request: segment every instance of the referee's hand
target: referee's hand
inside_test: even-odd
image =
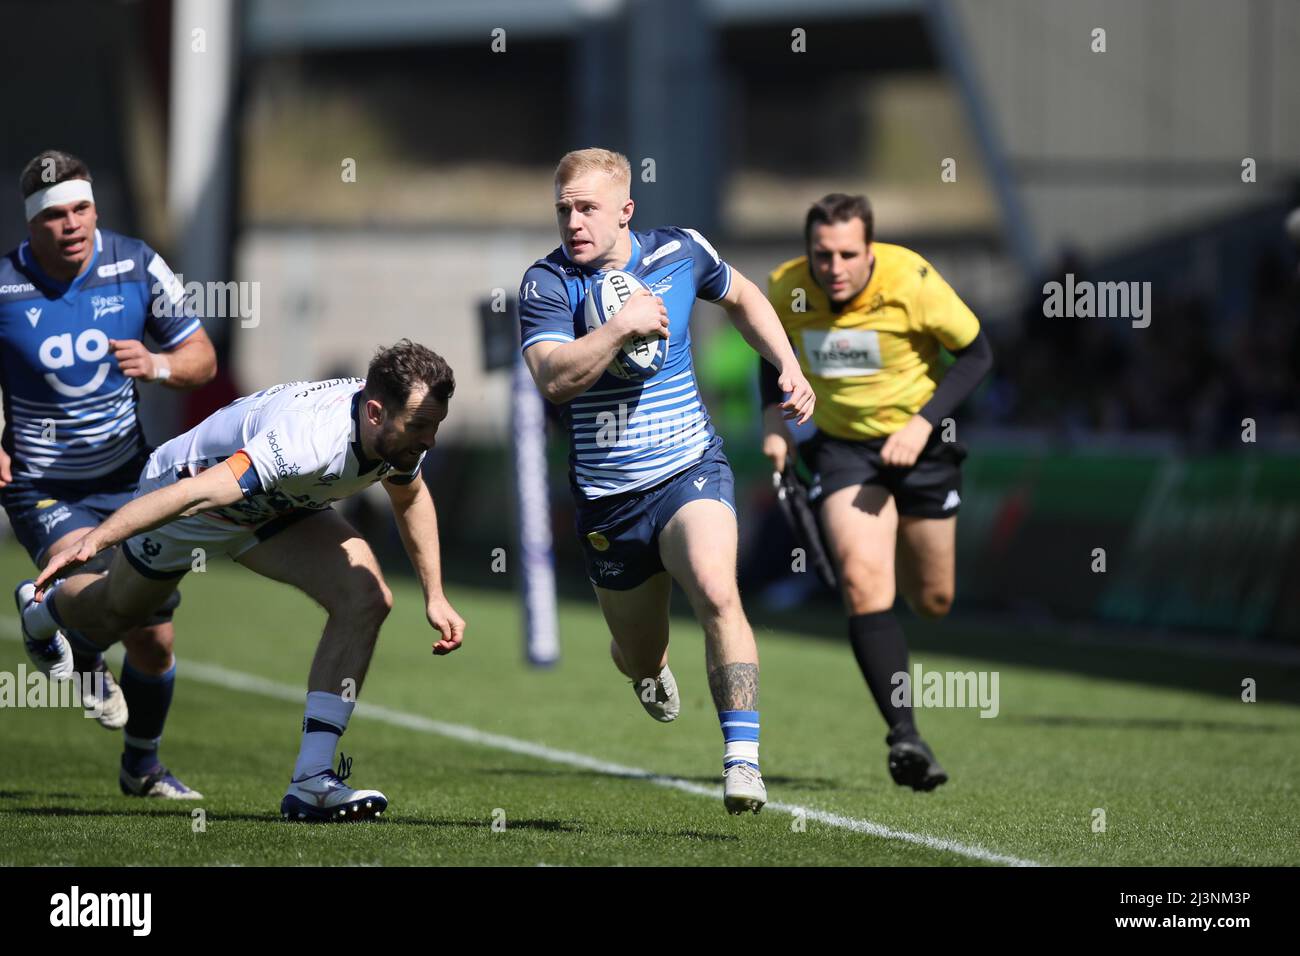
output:
[[[933,427],[927,420],[919,415],[914,415],[903,427],[889,436],[881,449],[881,458],[884,465],[894,467],[909,467],[913,466],[930,437]]]
[[[793,442],[780,405],[774,404],[765,407],[763,415],[763,429],[762,452],[772,463],[774,473],[779,474],[784,471],[788,460],[792,458]]]

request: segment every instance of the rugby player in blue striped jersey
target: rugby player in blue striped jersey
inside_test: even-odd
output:
[[[38,567],[131,498],[149,450],[136,414],[138,384],[182,390],[203,386],[216,374],[215,352],[198,318],[183,309],[183,288],[162,258],[144,242],[99,228],[90,172],[85,163],[66,153],[48,149],[29,161],[20,177],[29,236],[0,261],[0,376],[5,422],[0,448],[0,499],[17,537]],[[110,729],[124,728],[125,747],[119,770],[120,789],[128,795],[191,799],[202,796],[171,774],[159,759],[158,750],[174,684],[172,611],[179,599],[172,600],[124,638],[126,656],[119,688],[108,671],[93,634],[71,631],[24,644],[34,664],[56,681],[82,672],[83,703]],[[141,341],[148,331],[160,351],[152,352]]]
[[[541,393],[563,408],[570,435],[570,479],[577,507],[577,526],[590,578],[612,636],[611,656],[649,714],[666,723],[680,712],[680,694],[668,664],[669,602],[673,580],[684,589],[704,631],[708,681],[724,737],[724,805],[730,813],[758,812],[767,800],[759,765],[758,656],[753,634],[741,604],[736,577],[737,529],[732,472],[700,398],[693,367],[689,318],[697,297],[720,304],[751,346],[778,369],[786,414],[803,422],[811,417],[815,400],[778,319],[762,291],[723,261],[705,238],[695,230],[671,227],[633,232],[630,164],[625,156],[600,148],[567,153],[555,171],[555,208],[562,245],[525,271],[519,297],[523,357]],[[614,317],[588,332],[583,310],[594,283],[611,270],[627,271],[649,288],[632,295]],[[608,371],[629,339],[654,335],[668,351],[661,367],[647,377],[626,378]]]

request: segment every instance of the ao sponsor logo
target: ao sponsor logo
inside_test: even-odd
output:
[[[1108,282],[1076,281],[1073,273],[1067,273],[1064,284],[1053,280],[1043,285],[1044,302],[1043,315],[1050,318],[1065,317],[1130,318],[1132,328],[1147,328],[1151,321],[1151,282]]]
[[[147,892],[125,893],[82,893],[78,885],[73,885],[68,893],[56,893],[51,898],[50,925],[54,927],[128,927],[136,937],[148,936],[151,930],[152,894]]]
[[[113,362],[103,361],[110,351],[108,336],[98,328],[84,329],[74,338],[71,332],[47,337],[41,343],[38,349],[39,360],[45,368],[52,370],[44,376],[46,382],[58,393],[71,398],[81,397],[93,393],[102,385],[113,366]],[[78,361],[97,364],[90,380],[80,385],[71,385],[63,381],[52,371],[72,368]]]

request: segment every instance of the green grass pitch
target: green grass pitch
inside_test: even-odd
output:
[[[955,619],[926,632],[945,635],[942,645],[919,641],[914,657],[925,669],[998,671],[1001,713],[983,720],[974,709],[921,710],[917,721],[954,779],[931,795],[903,791],[888,780],[881,725],[844,643],[774,628],[755,613],[762,658],[763,765],[772,802],[759,816],[728,817],[720,801],[720,732],[707,694],[700,631],[689,618],[674,619],[672,660],[684,698],[681,718],[668,726],[650,720],[607,659],[608,638],[593,602],[560,602],[563,662],[538,672],[521,661],[518,602],[509,592],[451,587],[448,594],[469,623],[465,646],[450,657],[433,658],[418,589],[409,579],[391,581],[397,599],[342,749],[353,758],[353,784],[383,789],[392,803],[382,822],[336,826],[289,825],[278,819],[278,805],[296,753],[306,672],[323,616],[307,599],[232,565],[214,563],[206,573],[189,575],[177,620],[178,684],[162,756],[206,797],[195,805],[123,798],[115,781],[120,739],[74,710],[0,709],[0,865],[157,865],[997,865],[1019,861],[1049,865],[1300,864],[1300,831],[1294,816],[1300,772],[1300,706],[1270,700],[1270,689],[1295,672],[1219,662],[1199,664],[1208,684],[1193,691],[1141,675],[1161,672],[1149,653],[1111,647],[1064,651],[1055,656],[1106,655],[1105,675],[1060,665],[1050,648],[1029,664],[998,651],[1030,637],[983,632]],[[12,610],[0,622],[0,671],[15,672],[24,661]],[[0,549],[6,587],[31,574],[25,557],[12,543]],[[1259,679],[1259,703],[1240,701],[1240,680],[1257,672],[1283,676]],[[808,618],[806,629],[838,634],[843,625],[825,614]],[[196,831],[194,807],[204,810],[206,827]],[[619,776],[618,766],[660,776]],[[1094,830],[1097,809],[1105,811],[1105,832]]]

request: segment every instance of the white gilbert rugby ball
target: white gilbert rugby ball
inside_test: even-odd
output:
[[[612,270],[597,275],[593,281],[585,303],[585,326],[589,333],[615,317],[631,296],[639,289],[646,288],[645,283],[631,273],[619,270]],[[609,374],[622,379],[645,379],[651,377],[662,368],[667,357],[668,341],[657,336],[635,336],[625,343],[622,350],[608,366]]]

